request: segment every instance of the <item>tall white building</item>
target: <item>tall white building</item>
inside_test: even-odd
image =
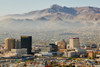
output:
[[[71,49],[78,48],[80,48],[80,43],[79,38],[70,38],[69,43]]]

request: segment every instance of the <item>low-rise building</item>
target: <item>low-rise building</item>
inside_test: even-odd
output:
[[[43,56],[53,56],[53,54],[52,53],[44,52],[39,53]]]
[[[59,52],[63,52],[67,51],[67,49],[59,49]]]
[[[24,54],[27,54],[27,49],[25,48],[21,49],[11,49],[11,52],[16,53],[17,56],[20,56]]]
[[[5,60],[0,60],[0,67],[9,67],[10,66],[10,62],[6,62]]]
[[[88,53],[88,58],[95,58],[96,56],[95,52],[91,51],[89,52]]]
[[[66,51],[64,53],[65,58],[66,57],[73,57],[77,56],[77,52],[73,51],[68,51],[70,52]]]
[[[50,46],[43,46],[39,49],[41,49],[41,52],[50,52]]]
[[[84,49],[79,48],[75,48],[75,51],[79,53],[80,54],[86,54],[86,50]]]
[[[18,55],[16,53],[10,52],[5,52],[3,57],[12,57]]]

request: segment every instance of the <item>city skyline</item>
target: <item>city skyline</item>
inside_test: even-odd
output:
[[[0,0],[0,67],[100,67],[100,5],[100,1],[96,0],[8,0]]]
[[[50,0],[42,0],[42,2],[39,0],[34,1],[36,0],[29,0],[31,1],[26,0],[22,1],[24,0],[18,1],[20,0],[9,0],[11,1],[4,0],[0,0],[0,16],[2,16],[10,14],[18,14],[25,13],[31,11],[44,9],[49,7],[54,4],[57,4],[62,6],[71,7],[79,7],[88,6],[99,7],[100,9],[100,3],[99,5],[100,1],[96,0],[95,1],[87,0],[82,1],[78,0],[74,0],[76,1],[72,0],[66,0],[68,1],[61,0],[63,1],[59,0],[52,0],[54,1]]]

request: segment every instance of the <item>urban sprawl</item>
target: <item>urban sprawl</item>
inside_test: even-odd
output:
[[[74,38],[70,38],[69,41],[69,43],[67,43],[64,39],[60,41],[56,41],[55,43],[50,43],[47,45],[43,45],[39,44],[35,45],[32,44],[32,36],[20,36],[22,37],[18,40],[13,38],[6,38],[5,41],[5,46],[1,45],[0,46],[0,67],[100,67],[100,45],[98,45],[94,44],[89,46],[88,44],[88,46],[83,43],[80,43],[80,39],[78,37]]]

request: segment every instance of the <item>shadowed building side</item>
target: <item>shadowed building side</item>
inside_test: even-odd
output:
[[[27,53],[30,54],[31,54],[32,46],[32,36],[21,36],[21,48],[27,48]]]
[[[21,40],[16,40],[15,45],[15,49],[21,49]]]

